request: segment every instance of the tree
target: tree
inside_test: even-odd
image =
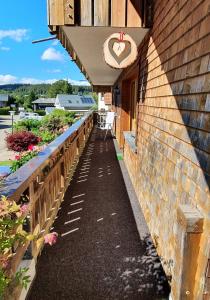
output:
[[[33,90],[32,90],[28,96],[27,96],[25,101],[24,102],[24,107],[25,109],[29,109],[30,107],[30,110],[33,106],[33,103],[32,102],[37,99],[36,95]]]
[[[48,96],[52,98],[54,98],[58,95],[56,94],[72,94],[72,87],[70,83],[68,81],[64,80],[61,80],[57,81],[51,85],[48,91]]]

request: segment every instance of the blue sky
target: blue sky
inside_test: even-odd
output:
[[[83,75],[75,64],[76,63],[70,61],[70,58],[59,42],[52,41],[36,44],[32,44],[32,40],[50,37],[48,30],[47,23],[46,0],[21,0],[17,1],[13,0],[11,1],[2,1],[0,13],[0,84],[17,83],[29,83],[50,82],[56,79],[67,79],[73,82],[82,84],[81,80],[85,80]]]

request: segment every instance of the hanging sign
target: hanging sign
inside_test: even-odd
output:
[[[103,50],[104,52],[104,57],[107,64],[112,67],[118,69],[122,69],[127,67],[133,63],[136,59],[138,54],[138,51],[137,46],[135,42],[131,37],[131,36],[123,32],[119,32],[121,33],[115,33],[113,34],[105,41]]]

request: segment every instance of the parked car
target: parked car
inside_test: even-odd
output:
[[[22,119],[32,119],[41,120],[42,118],[38,113],[26,112],[20,112],[19,114],[19,118]]]

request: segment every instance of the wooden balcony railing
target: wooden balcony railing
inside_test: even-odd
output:
[[[48,24],[50,27],[64,25],[87,26],[101,26],[124,27],[151,27],[152,17],[152,0],[48,0]],[[54,29],[51,28],[53,32],[57,29]]]
[[[93,127],[93,113],[89,113],[83,117],[72,126],[63,134],[54,141],[42,152],[14,173],[7,177],[0,189],[0,194],[8,197],[9,199],[14,200],[18,203],[23,195],[29,199],[30,210],[28,231],[32,233],[38,228],[38,233],[40,237],[49,232],[57,213],[75,169],[82,151]],[[17,247],[12,262],[12,269],[14,273],[16,271],[30,243]],[[43,246],[43,243],[37,243],[36,241],[32,241],[30,247],[30,256],[36,260],[36,258]]]

